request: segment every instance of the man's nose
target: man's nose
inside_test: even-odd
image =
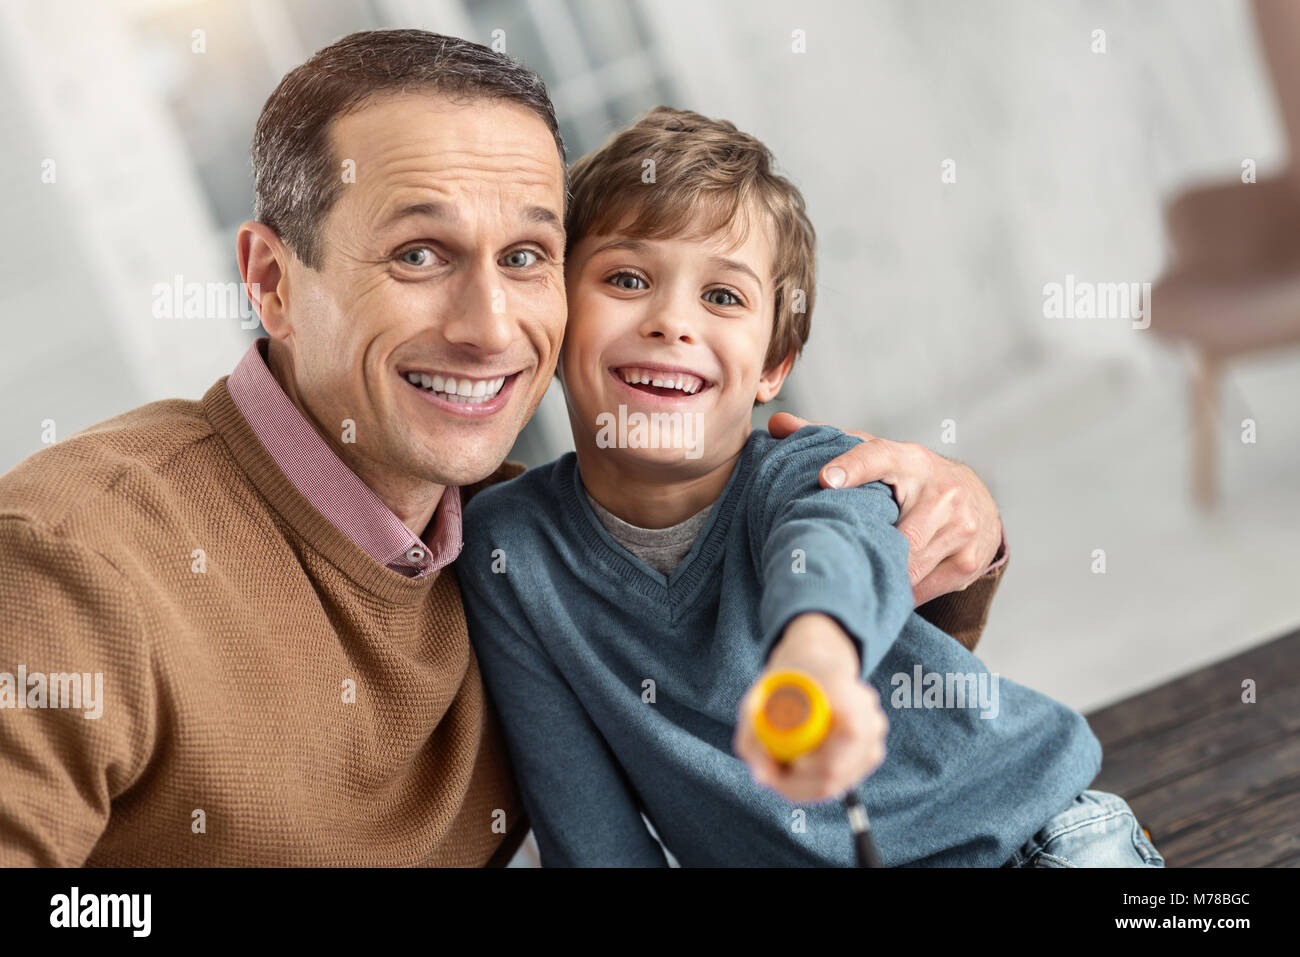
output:
[[[507,290],[494,269],[475,267],[465,274],[457,294],[449,305],[449,314],[442,325],[443,336],[451,343],[465,346],[488,353],[503,352],[511,343],[515,332]]]

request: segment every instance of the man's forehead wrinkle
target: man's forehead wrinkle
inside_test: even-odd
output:
[[[486,195],[494,195],[499,206],[510,210],[512,216],[540,224],[551,223],[562,228],[563,192],[558,164],[553,176],[539,177],[521,176],[519,168],[484,171],[481,167],[452,167],[440,164],[426,154],[381,165],[366,176],[362,166],[358,192],[362,214],[372,222],[388,221],[405,207],[423,204],[435,208],[429,211],[450,220],[460,215],[462,206],[476,204]]]
[[[360,143],[353,145],[351,151],[373,168],[391,167],[400,170],[409,168],[434,169],[463,169],[481,172],[513,173],[523,171],[548,179],[563,174],[563,168],[553,143],[518,141],[503,143],[497,138],[477,144],[451,141],[437,136],[406,135],[394,141],[391,133],[366,136],[363,131],[358,131]],[[348,142],[335,143],[342,153],[348,151]]]
[[[431,148],[426,144],[412,144],[406,147],[384,150],[370,160],[376,168],[388,168],[398,172],[413,170],[434,171],[443,170],[509,174],[522,172],[550,180],[562,171],[556,154],[555,162],[548,162],[532,152],[518,152],[495,149],[485,151],[443,148]]]
[[[557,169],[552,171],[523,169],[518,166],[503,165],[499,168],[485,168],[481,165],[455,165],[442,162],[426,154],[418,159],[390,164],[376,170],[370,181],[378,203],[393,202],[392,194],[398,191],[420,192],[425,196],[412,202],[423,201],[433,192],[449,199],[465,192],[493,189],[534,206],[544,207],[562,204],[563,194],[561,173]]]

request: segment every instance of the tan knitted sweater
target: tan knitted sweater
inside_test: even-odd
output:
[[[170,400],[135,409],[33,455],[0,479],[0,865],[478,865],[504,862],[522,838],[527,825],[468,637],[454,570],[412,581],[379,565],[319,514],[279,470],[234,406],[222,379],[198,402]],[[97,674],[102,674],[102,699],[90,708]]]

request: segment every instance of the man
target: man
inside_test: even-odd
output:
[[[478,865],[508,861],[528,827],[467,634],[452,562],[460,550],[461,491],[508,474],[501,463],[550,384],[564,328],[564,158],[552,107],[539,78],[480,45],[417,31],[384,31],[348,36],[287,74],[262,110],[253,145],[257,219],[240,227],[236,255],[267,335],[198,402],[168,400],[130,411],[35,454],[0,480],[0,865]],[[949,632],[977,634],[1000,570],[985,572],[1002,536],[991,498],[970,471],[917,448],[874,440],[827,465],[826,484],[887,480],[904,506],[918,601],[979,581],[979,585],[925,607]],[[787,416],[772,425],[782,435],[798,423]]]

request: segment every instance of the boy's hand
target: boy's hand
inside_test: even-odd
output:
[[[875,689],[859,679],[860,663],[855,645],[835,620],[823,614],[803,614],[791,621],[769,659],[766,669],[741,702],[733,744],[733,751],[748,764],[755,780],[797,803],[826,801],[843,795],[879,766],[884,758],[888,722]],[[759,703],[758,685],[771,672],[789,669],[801,670],[814,678],[825,692],[832,712],[831,725],[821,746],[784,766],[769,755],[754,729],[754,716]]]
[[[901,514],[896,527],[909,541],[909,573],[917,606],[936,597],[966,588],[987,571],[999,551],[1003,530],[995,501],[974,471],[914,443],[898,443],[859,431],[845,430],[846,434],[862,439],[862,443],[823,466],[819,476],[822,487],[856,487],[876,480],[891,486]],[[776,413],[769,419],[768,430],[776,438],[782,438],[811,423],[789,413]]]

